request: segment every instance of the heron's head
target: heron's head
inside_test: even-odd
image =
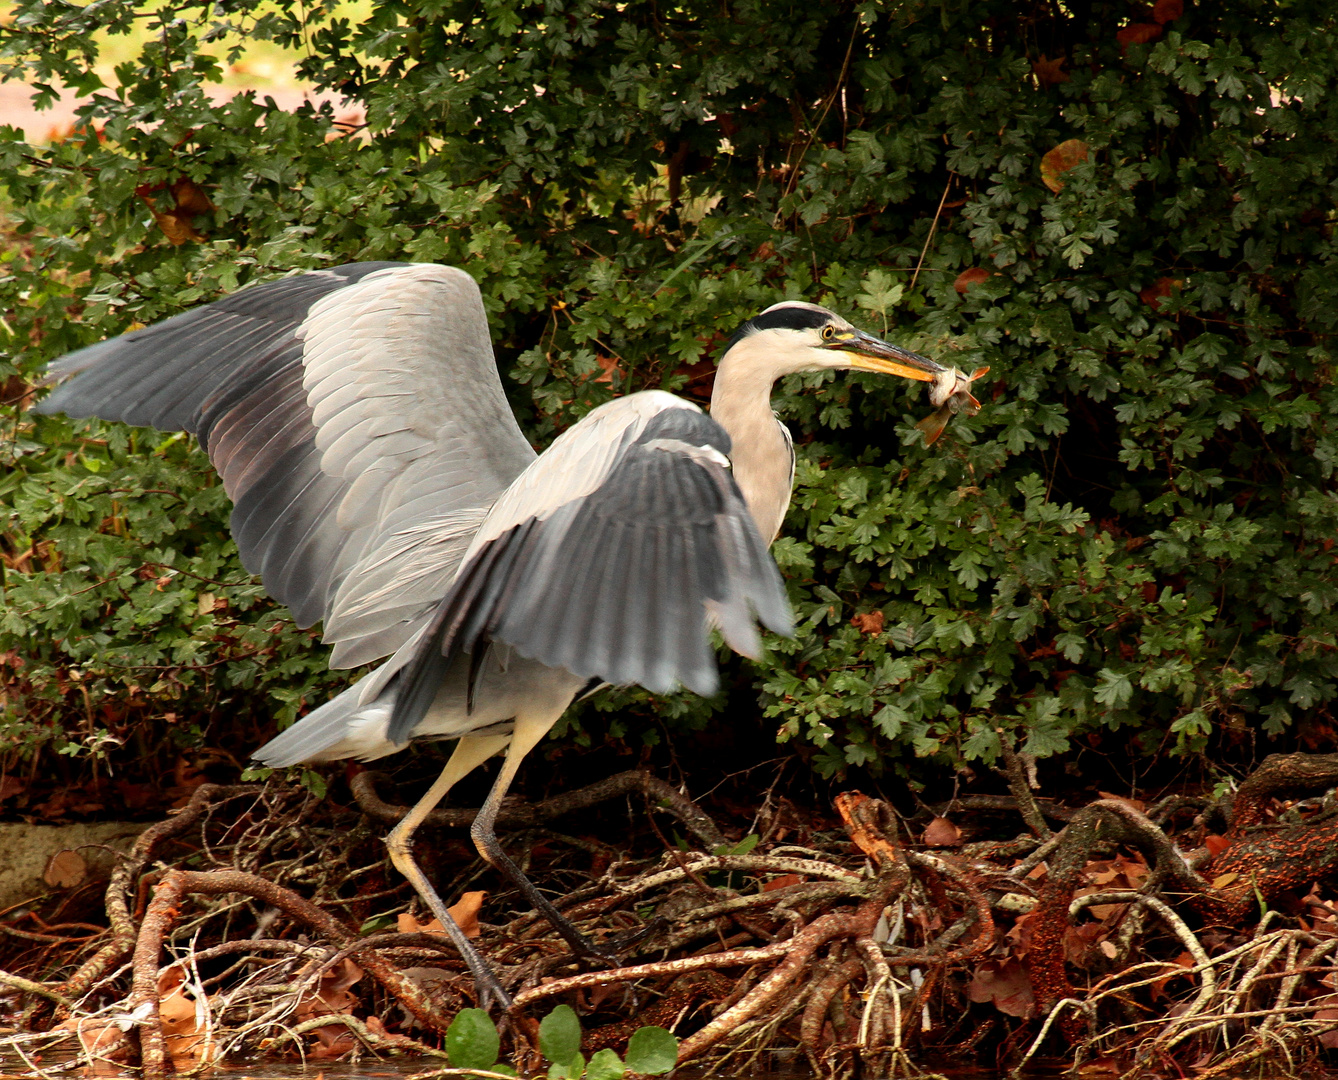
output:
[[[912,380],[930,383],[929,396],[937,411],[917,425],[931,444],[939,437],[950,417],[959,412],[974,416],[981,406],[969,391],[973,382],[990,371],[988,367],[977,368],[971,375],[865,333],[834,312],[803,301],[783,301],[765,310],[741,326],[727,345],[721,359],[712,400],[712,413],[728,412],[730,400],[744,400],[759,390],[769,395],[771,383],[783,375],[829,369],[852,369],[899,376]]]
[[[741,326],[729,343],[722,358],[729,357],[731,366],[746,367],[773,379],[800,372],[833,369],[851,369],[896,375],[917,381],[933,382],[942,380],[949,369],[928,358],[882,340],[853,326],[847,319],[823,307],[800,301],[784,301],[768,308]]]

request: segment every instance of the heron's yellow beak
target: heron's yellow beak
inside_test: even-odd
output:
[[[911,380],[933,382],[948,370],[933,360],[879,339],[861,330],[839,331],[827,344],[827,348],[853,353],[849,363],[855,369],[900,376]]]

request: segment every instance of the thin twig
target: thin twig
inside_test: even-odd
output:
[[[920,272],[929,246],[935,233],[952,181],[956,174],[950,170],[949,176],[928,233],[917,263],[908,292],[914,290]]]

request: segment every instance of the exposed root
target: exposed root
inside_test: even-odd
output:
[[[615,775],[597,783],[534,805],[512,798],[505,801],[497,819],[498,827],[521,826],[547,820],[638,791],[661,804],[710,849],[723,845],[725,840],[715,823],[692,802],[665,781],[642,770],[632,770]],[[405,806],[394,806],[381,800],[373,785],[378,774],[372,771],[355,773],[349,783],[360,807],[371,816],[389,824],[397,823],[410,809]],[[477,812],[472,809],[433,809],[425,820],[425,824],[467,827],[472,824]]]
[[[1205,840],[1167,832],[1176,808],[1161,807],[1158,821],[1126,800],[1103,799],[1072,811],[1063,830],[1047,839],[1016,757],[1008,770],[1031,835],[931,852],[907,846],[887,805],[855,792],[837,798],[844,831],[810,835],[803,847],[764,842],[745,854],[729,854],[722,830],[680,794],[638,771],[508,814],[528,827],[512,843],[565,850],[549,887],[566,914],[592,935],[634,929],[653,916],[669,926],[611,970],[583,970],[543,921],[523,911],[501,925],[478,924],[478,944],[515,998],[505,1025],[524,1064],[536,1019],[560,1002],[591,1015],[586,1050],[622,1046],[640,1023],[670,1027],[682,1036],[680,1060],[735,1071],[775,1051],[803,1054],[825,1076],[912,1075],[917,1055],[974,1046],[1004,1012],[1011,1042],[995,1048],[1021,1066],[1058,1049],[1136,1078],[1193,1061],[1206,1077],[1264,1064],[1294,1071],[1313,1058],[1321,1040],[1338,1044],[1338,903],[1312,882],[1338,860],[1338,814],[1290,810],[1277,800],[1289,779],[1306,792],[1338,778],[1338,758],[1301,759],[1272,757],[1237,793],[1229,832],[1190,860],[1180,852]],[[50,970],[52,942],[31,942],[28,963],[0,973],[0,997],[29,1004],[22,1032],[0,1039],[0,1053],[32,1056],[64,1040],[90,1064],[141,1065],[145,1080],[202,1070],[230,1054],[265,1052],[327,1060],[358,1048],[441,1057],[442,1035],[459,1008],[473,1004],[473,984],[449,942],[413,914],[410,895],[385,864],[378,822],[399,812],[379,800],[365,772],[352,778],[361,814],[274,784],[199,788],[182,812],[145,832],[114,873],[105,895],[107,929],[83,944],[83,963]],[[649,795],[707,849],[674,851],[638,863],[601,841],[533,829],[533,824],[631,791]],[[456,893],[477,888],[472,860],[453,870]],[[583,877],[572,869],[571,851],[598,868]],[[69,926],[82,914],[55,914],[48,924]],[[441,1067],[423,1077],[463,1074]]]

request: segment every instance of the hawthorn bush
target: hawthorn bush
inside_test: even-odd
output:
[[[8,233],[1,269],[5,390],[2,764],[31,770],[54,753],[90,760],[118,743],[245,750],[346,679],[241,569],[225,530],[227,504],[201,453],[179,436],[29,415],[24,394],[47,359],[262,279],[356,259],[424,259],[462,265],[481,282],[508,391],[538,445],[614,394],[656,386],[705,400],[717,350],[742,319],[785,296],[821,301],[906,345],[968,370],[988,364],[984,410],[927,448],[912,424],[930,408],[919,390],[868,376],[789,378],[774,399],[800,453],[794,506],[775,554],[788,579],[800,630],[758,666],[730,659],[734,689],[717,701],[606,691],[566,734],[645,738],[726,715],[767,723],[827,775],[994,760],[999,729],[1042,758],[1089,746],[1114,755],[1251,751],[1259,738],[1324,737],[1337,688],[1337,404],[1329,348],[1338,306],[1333,4],[1248,0],[1228,4],[966,0],[834,3],[384,0],[360,23],[327,4],[283,0],[76,5],[19,0],[4,36],[5,71],[45,87],[61,82],[93,96],[80,129],[55,145],[0,144]],[[289,113],[251,95],[214,104],[203,88],[258,38],[303,50],[302,75],[350,103]],[[144,44],[106,86],[94,71],[100,42],[134,31]]]

